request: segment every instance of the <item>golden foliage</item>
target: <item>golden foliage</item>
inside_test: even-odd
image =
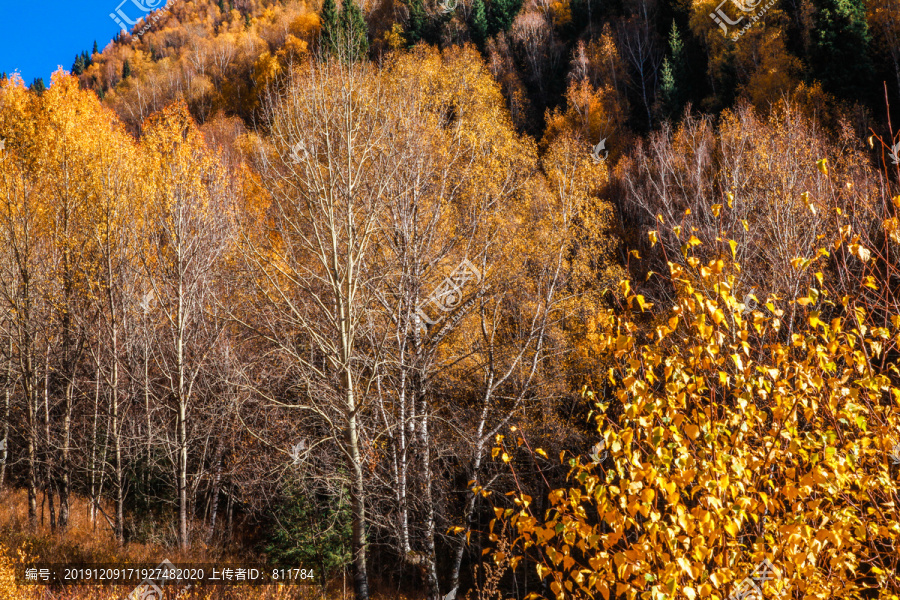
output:
[[[863,598],[877,590],[880,598],[895,598],[900,591],[894,545],[900,534],[896,454],[900,438],[900,371],[892,361],[878,371],[879,357],[896,351],[900,338],[900,315],[893,314],[879,327],[866,327],[866,306],[852,297],[832,298],[818,285],[796,300],[805,324],[788,332],[783,300],[761,297],[756,308],[731,295],[739,265],[721,258],[703,262],[692,255],[700,240],[685,246],[686,266],[669,263],[678,298],[646,338],[632,316],[607,311],[598,322],[598,343],[611,360],[604,397],[586,391],[586,397],[596,403],[597,425],[609,457],[570,457],[569,485],[549,492],[546,512],[535,512],[532,498],[519,490],[510,509],[496,508],[492,539],[499,539],[498,523],[510,528],[515,548],[512,561],[531,560],[539,578],[548,583],[552,598],[724,598],[766,558],[775,565],[776,578],[764,585],[766,596],[790,589],[790,597]],[[831,253],[847,250],[864,257],[867,251],[852,240],[840,240],[801,266],[815,272]],[[648,304],[624,283],[629,308],[644,310]],[[501,442],[494,455],[509,451]]]

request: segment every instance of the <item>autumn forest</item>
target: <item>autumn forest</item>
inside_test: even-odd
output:
[[[339,0],[134,0],[113,12],[123,31],[104,48],[95,43],[47,81],[3,73],[0,83],[0,600],[322,599],[495,600],[900,599],[900,131],[900,0]],[[181,565],[243,562],[316,573],[307,585],[225,586],[42,584],[23,579],[25,565],[160,563]]]

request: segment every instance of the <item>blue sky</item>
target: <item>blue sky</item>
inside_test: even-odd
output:
[[[45,0],[18,1],[14,0],[0,0],[0,21],[3,25],[3,32],[0,36],[0,72],[12,73],[18,69],[27,85],[36,77],[42,77],[48,85],[51,73],[60,65],[69,71],[77,54],[85,50],[90,52],[95,39],[101,50],[115,37],[120,28],[109,16],[119,5],[122,0],[79,0],[75,1]]]

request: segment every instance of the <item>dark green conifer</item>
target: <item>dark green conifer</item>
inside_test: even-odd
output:
[[[340,51],[341,55],[346,54],[348,60],[358,60],[366,56],[369,47],[368,36],[368,28],[361,11],[355,0],[343,0],[339,18],[339,26],[341,37],[341,46]]]
[[[409,15],[407,29],[410,47],[421,41],[426,40],[428,36],[429,18],[424,6],[423,0],[406,0]]]
[[[82,74],[84,70],[84,61],[83,57],[80,53],[79,55],[77,55],[72,67],[71,71],[74,75],[78,76]]]
[[[480,45],[486,41],[488,25],[485,6],[483,0],[473,0],[472,7],[470,29],[471,35],[473,40]]]
[[[522,5],[522,0],[492,0],[490,6],[488,13],[488,34],[492,36],[497,33],[507,31],[511,26]]]
[[[872,95],[874,87],[874,69],[870,56],[871,34],[867,26],[865,0],[814,0],[816,28],[811,31],[812,40],[809,59],[813,77],[821,81],[825,90],[842,98],[855,99]]]
[[[322,23],[321,28],[320,47],[324,52],[332,54],[336,52],[338,40],[338,11],[334,0],[324,0],[321,13],[321,19]]]

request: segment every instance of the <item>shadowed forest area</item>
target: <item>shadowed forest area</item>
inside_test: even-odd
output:
[[[104,49],[95,44],[47,82],[3,74],[0,85],[0,600],[326,599],[495,600],[900,599],[900,132],[900,0],[336,0],[136,1],[110,8],[123,31]],[[159,563],[242,563],[314,570],[315,583],[256,587],[41,585],[22,579],[25,565]]]

